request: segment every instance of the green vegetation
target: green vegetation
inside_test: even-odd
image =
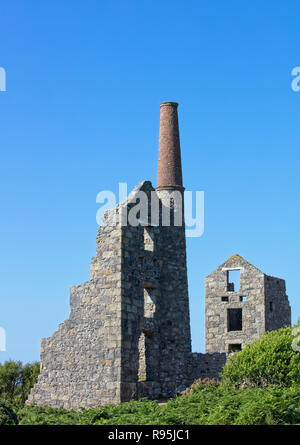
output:
[[[229,362],[225,367],[222,375],[223,377],[222,384],[226,383],[240,388],[247,387],[262,387],[272,385],[290,386],[294,383],[300,384],[300,353],[293,351],[292,344],[294,338],[292,334],[292,328],[286,328],[264,334],[260,339],[245,347],[242,351],[230,358]]]
[[[18,406],[22,406],[25,402],[32,386],[36,383],[40,370],[40,366],[38,362],[30,363],[23,365],[22,362],[8,361],[3,364],[0,364],[0,398],[1,402],[11,405]]]
[[[17,424],[17,416],[13,409],[8,406],[1,403],[0,404],[0,425],[13,425]]]
[[[3,364],[0,364],[0,425],[9,425],[18,423],[17,414],[19,410],[23,407],[32,386],[36,383],[39,372],[39,363],[37,362],[30,364],[30,363],[23,365],[19,360],[18,362],[12,361],[8,361]]]
[[[300,386],[296,385],[288,388],[259,388],[231,389],[215,385],[197,384],[189,394],[172,399],[165,405],[159,405],[155,402],[144,399],[123,403],[118,406],[109,405],[87,410],[69,411],[47,407],[39,407],[27,406],[18,412],[19,425],[36,424],[47,424],[53,425],[57,424],[130,425],[154,424],[167,425],[189,425],[193,424],[206,425],[220,424],[225,425],[280,424],[300,424]]]
[[[35,383],[38,373],[38,363],[23,366],[20,362],[7,362],[0,367],[0,397],[3,401],[0,405],[0,424],[18,424],[22,425],[35,424],[60,425],[64,424],[125,425],[135,424],[162,425],[186,425],[197,424],[206,425],[300,424],[300,352],[295,352],[292,347],[293,336],[291,327],[267,333],[255,342],[234,355],[224,369],[221,383],[211,380],[197,381],[180,396],[169,400],[167,404],[160,405],[156,402],[143,399],[123,403],[117,406],[108,405],[86,410],[70,411],[47,407],[39,407],[24,405],[30,387]]]

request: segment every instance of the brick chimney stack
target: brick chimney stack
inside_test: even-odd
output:
[[[182,176],[181,159],[178,117],[177,111],[178,103],[174,102],[164,102],[160,104],[160,120],[159,143],[158,177],[157,186],[156,190],[184,190],[182,183]]]

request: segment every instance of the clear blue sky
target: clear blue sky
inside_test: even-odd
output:
[[[40,338],[50,336],[69,314],[69,287],[89,279],[90,259],[95,253],[97,193],[102,190],[117,190],[119,182],[128,182],[130,188],[145,178],[156,182],[159,118],[159,103],[166,100],[178,101],[183,162],[184,184],[188,190],[205,190],[205,234],[201,237],[187,240],[193,349],[201,352],[204,348],[204,277],[234,253],[238,253],[268,274],[285,278],[295,323],[300,315],[299,242],[299,176],[300,94],[291,90],[291,69],[300,65],[300,1],[196,1],[168,0],[164,1],[52,0],[7,0],[1,4],[0,29],[0,65],[7,71],[7,92],[0,92],[1,201],[0,262],[1,277],[0,296],[0,325],[7,331],[7,352],[0,352],[0,360],[15,359],[30,361],[39,359]]]

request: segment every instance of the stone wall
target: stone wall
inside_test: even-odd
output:
[[[41,372],[37,383],[32,390],[27,403],[72,409],[79,406],[88,407],[109,403],[119,403],[121,398],[121,342],[122,338],[121,323],[121,229],[104,224],[98,231],[97,242],[97,257],[92,259],[91,274],[91,281],[72,287],[70,291],[70,318],[60,325],[57,331],[50,337],[41,340]]]
[[[279,329],[291,325],[291,308],[289,304],[288,298],[286,294],[286,290],[285,281],[278,278],[265,275],[265,323],[267,331]]]
[[[188,371],[188,385],[191,385],[195,380],[199,379],[203,379],[207,378],[219,380],[220,378],[220,374],[226,362],[227,356],[225,353],[216,353],[208,354],[196,353],[192,353],[187,357]]]
[[[172,396],[176,388],[187,382],[187,366],[186,357],[191,351],[184,226],[174,227],[150,226],[144,215],[137,226],[121,226],[118,216],[128,215],[136,203],[137,194],[142,191],[149,197],[154,190],[150,182],[144,181],[137,186],[125,201],[112,210],[105,213],[104,224],[98,229],[97,242],[97,255],[91,261],[91,281],[71,288],[70,305],[70,318],[61,324],[53,336],[42,340],[41,349],[41,374],[28,399],[28,403],[68,408],[90,407],[108,403],[118,403],[142,396],[153,398]]]
[[[186,380],[186,354],[191,351],[191,343],[188,298],[184,225],[177,227],[162,227],[160,220],[157,226],[150,226],[150,218],[136,227],[128,226],[123,228],[122,260],[122,287],[123,291],[122,320],[122,336],[125,340],[122,344],[122,400],[128,400],[130,394],[134,393],[152,398],[172,396],[176,387],[183,384]],[[143,182],[137,190],[145,191],[150,201],[151,193],[155,193],[150,182]],[[165,193],[162,200],[162,192],[156,192],[163,205],[167,205]],[[130,203],[127,210],[130,212]],[[130,198],[134,201],[134,195]]]
[[[243,347],[258,338],[266,331],[290,325],[291,320],[289,303],[285,291],[285,284],[284,280],[267,276],[254,266],[238,255],[234,255],[206,277],[206,353],[228,353]],[[234,289],[234,285],[228,279],[230,270],[240,270],[240,290]]]

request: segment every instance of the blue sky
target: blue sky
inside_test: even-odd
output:
[[[184,184],[188,190],[205,190],[205,231],[202,237],[187,240],[193,351],[204,351],[204,277],[234,253],[238,253],[265,272],[285,279],[292,308],[293,323],[300,317],[299,244],[299,128],[300,93],[291,89],[291,70],[300,63],[299,1],[267,1],[135,1],[82,0],[62,1],[14,0],[2,2],[0,21],[0,64],[7,72],[7,92],[0,92],[1,203],[0,260],[1,279],[0,294],[0,324],[7,332],[7,352],[0,352],[0,362],[10,358],[28,361],[39,360],[40,338],[50,336],[69,313],[69,287],[89,279],[90,259],[95,253],[97,193],[102,190],[118,191],[118,182],[128,182],[129,189],[145,178],[155,183],[158,151],[159,103],[167,100],[179,102],[179,108]]]

